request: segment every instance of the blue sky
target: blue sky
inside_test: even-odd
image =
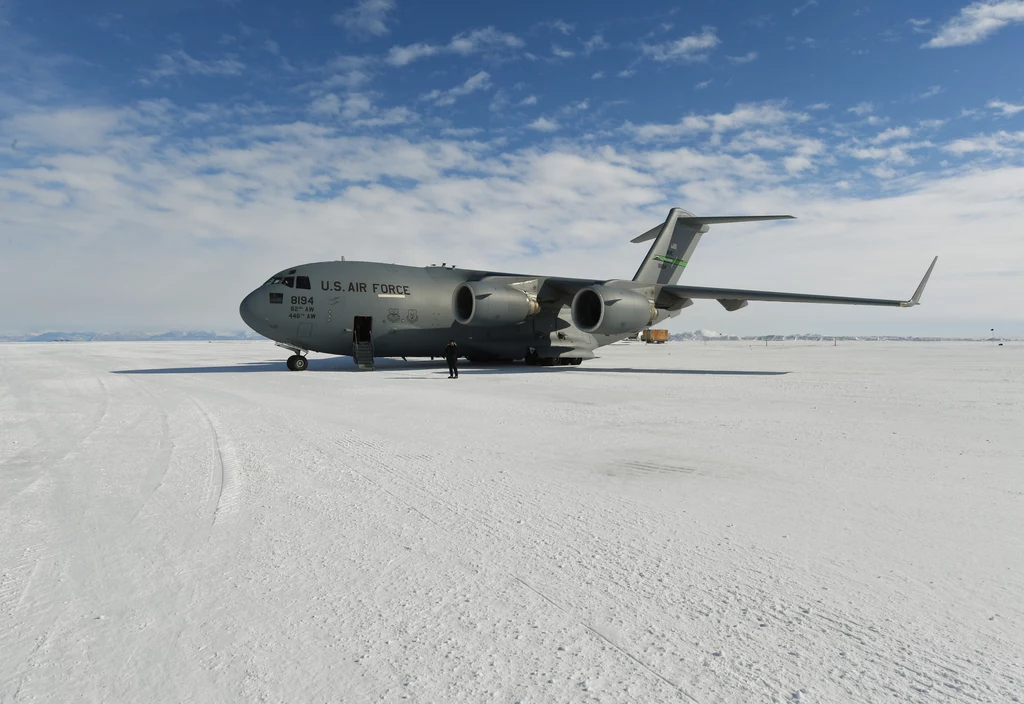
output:
[[[627,242],[677,205],[702,214],[793,213],[795,223],[720,227],[705,237],[685,276],[689,283],[858,295],[907,296],[934,253],[941,257],[923,306],[911,312],[758,304],[731,314],[710,303],[685,310],[672,329],[703,327],[741,333],[802,331],[971,335],[991,326],[1024,335],[1024,71],[1024,1],[863,3],[830,2],[589,3],[361,2],[69,2],[0,0],[0,275],[31,296],[1,304],[0,330],[238,328],[237,301],[270,273],[293,263],[344,256],[417,265],[443,261],[481,268],[596,277],[630,277],[644,252]]]

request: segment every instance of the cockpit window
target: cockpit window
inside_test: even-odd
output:
[[[277,284],[281,283],[281,279],[282,280],[280,276],[274,276],[269,279],[265,282],[264,286],[273,284]]]
[[[294,287],[294,276],[287,276],[283,278],[282,283],[286,286],[291,288]]]
[[[296,289],[311,289],[309,276],[296,276]]]

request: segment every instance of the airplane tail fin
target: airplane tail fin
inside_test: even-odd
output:
[[[633,244],[654,240],[646,257],[633,278],[633,281],[647,284],[672,285],[678,281],[701,237],[712,224],[719,224],[783,219],[793,219],[788,215],[750,216],[722,216],[700,217],[679,208],[674,208],[669,211],[666,221],[632,240]]]

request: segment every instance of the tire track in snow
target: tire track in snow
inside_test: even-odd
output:
[[[802,690],[799,661],[779,673],[764,663],[764,623],[775,623],[794,652],[826,653],[832,648],[821,640],[829,632],[851,639],[860,663],[887,663],[881,668],[858,667],[853,661],[836,661],[830,669],[847,670],[839,679],[817,676],[815,685],[838,686],[848,677],[866,692],[893,693],[892,686],[905,687],[909,675],[917,684],[914,696],[920,700],[949,701],[950,697],[977,700],[999,693],[981,681],[964,675],[953,654],[913,644],[896,630],[857,624],[839,609],[820,601],[810,608],[811,601],[799,596],[779,603],[780,594],[763,587],[788,578],[773,567],[767,571],[749,561],[751,547],[737,547],[746,566],[737,571],[733,553],[712,547],[716,542],[710,532],[702,529],[703,536],[687,549],[691,556],[681,560],[705,566],[700,579],[675,595],[680,600],[671,609],[644,602],[644,621],[680,634],[688,630],[683,618],[712,618],[718,623],[750,624],[737,631],[719,632],[702,625],[700,640],[723,644],[696,649],[679,640],[661,643],[689,654],[710,654],[727,646],[733,653],[732,662],[717,657],[706,659],[709,670],[689,670],[699,677],[751,682],[756,672],[762,686],[747,690],[751,697],[770,692],[789,694]],[[335,447],[362,467],[354,472],[406,508],[447,533],[458,536],[458,543],[480,557],[491,556],[495,546],[511,546],[517,564],[526,564],[528,573],[543,574],[545,580],[563,584],[567,595],[579,590],[579,585],[565,582],[565,577],[529,556],[533,551],[508,530],[498,529],[506,520],[477,508],[467,508],[450,500],[457,493],[442,493],[417,483],[410,474],[394,469],[404,462],[420,464],[439,460],[439,456],[403,453],[385,440],[368,439],[364,436],[333,441]],[[621,607],[623,597],[614,590],[633,589],[615,580],[586,588],[587,612],[594,613],[600,604],[610,611]],[[578,624],[666,682],[673,681],[603,635],[588,617],[545,597]],[[659,557],[648,550],[635,556],[637,564],[658,565]],[[624,513],[641,516],[647,507],[635,504]],[[563,532],[568,528],[547,519],[552,531]],[[486,537],[490,545],[487,552],[473,545]],[[784,558],[778,554],[765,562],[771,565]],[[628,507],[636,502],[623,498],[618,503]],[[511,578],[525,583],[519,574],[507,574]],[[526,583],[532,591],[545,593]]]
[[[693,702],[699,701],[678,684],[657,671],[627,650],[613,641],[589,624],[576,619],[575,615],[556,602],[552,597],[531,585],[518,575],[509,574],[510,578],[519,583],[527,589],[535,594],[582,627],[592,635],[606,643],[612,648],[628,658],[645,670],[677,691],[680,695]]]
[[[33,428],[38,442],[18,453],[14,459],[34,468],[36,475],[30,483],[6,495],[1,502],[0,539],[6,540],[8,550],[20,544],[23,548],[13,555],[7,552],[0,578],[0,614],[9,614],[8,626],[0,632],[0,642],[5,646],[0,652],[0,674],[12,673],[5,701],[16,697],[37,656],[47,649],[75,595],[67,593],[71,557],[62,554],[60,534],[67,530],[62,509],[67,503],[69,477],[61,470],[97,433],[108,425],[112,408],[110,388],[96,371],[88,369],[92,381],[81,380],[75,384],[67,384],[61,399],[66,403],[76,401],[73,389],[90,385],[102,391],[102,399],[82,425],[77,413],[45,411],[39,401],[38,383],[8,384],[10,392],[23,407],[27,423]],[[75,537],[81,537],[82,531],[74,531]],[[42,423],[43,416],[54,422]],[[12,604],[15,591],[19,596]],[[10,460],[3,464],[10,467]]]
[[[15,401],[28,407],[29,411],[24,411],[26,424],[33,428],[37,442],[16,452],[11,457],[0,460],[0,468],[22,466],[37,469],[35,475],[25,484],[0,496],[0,508],[21,492],[33,486],[43,475],[42,468],[54,466],[64,462],[76,452],[80,445],[92,437],[108,418],[111,408],[109,388],[98,374],[90,371],[94,376],[94,380],[103,392],[101,405],[83,427],[68,427],[73,420],[66,414],[55,414],[50,410],[46,412],[30,410],[39,406],[36,399],[38,393],[35,387],[19,390],[14,383],[7,385],[8,393]],[[55,419],[59,421],[66,419],[70,421],[55,429],[52,423],[43,423],[43,416],[51,421]]]
[[[242,476],[233,443],[228,439],[222,430],[218,430],[218,424],[202,402],[191,398],[203,417],[212,437],[213,453],[211,464],[211,485],[204,514],[208,517],[210,531],[217,525],[227,523],[238,513],[242,496]]]
[[[444,525],[428,515],[411,501],[404,498],[369,476],[367,472],[357,470],[350,466],[345,468],[444,532],[465,539],[465,526],[458,523],[464,513],[475,514],[479,512],[455,505],[412,481],[393,468],[397,464],[395,460],[431,460],[430,455],[396,452],[386,441],[357,438],[332,441],[346,456],[354,456],[368,466],[384,472],[394,483],[401,484],[421,496],[428,495],[428,501],[441,506],[456,522],[452,525]],[[583,628],[585,632],[604,643],[647,673],[669,686],[686,699],[696,702],[695,698],[679,685],[624,647],[611,640],[583,618],[559,604],[545,593],[529,584],[519,575],[486,565],[483,568],[495,575],[499,574],[522,585],[554,607],[571,621]],[[507,538],[476,516],[473,526],[483,530],[492,544],[507,542]],[[481,548],[467,543],[463,540],[458,543],[472,551],[479,559],[487,558],[489,554]]]

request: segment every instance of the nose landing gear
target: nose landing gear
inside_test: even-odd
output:
[[[286,364],[287,368],[292,371],[305,371],[308,367],[308,361],[306,357],[307,350],[287,344],[277,342],[276,345],[294,353],[287,359]]]

